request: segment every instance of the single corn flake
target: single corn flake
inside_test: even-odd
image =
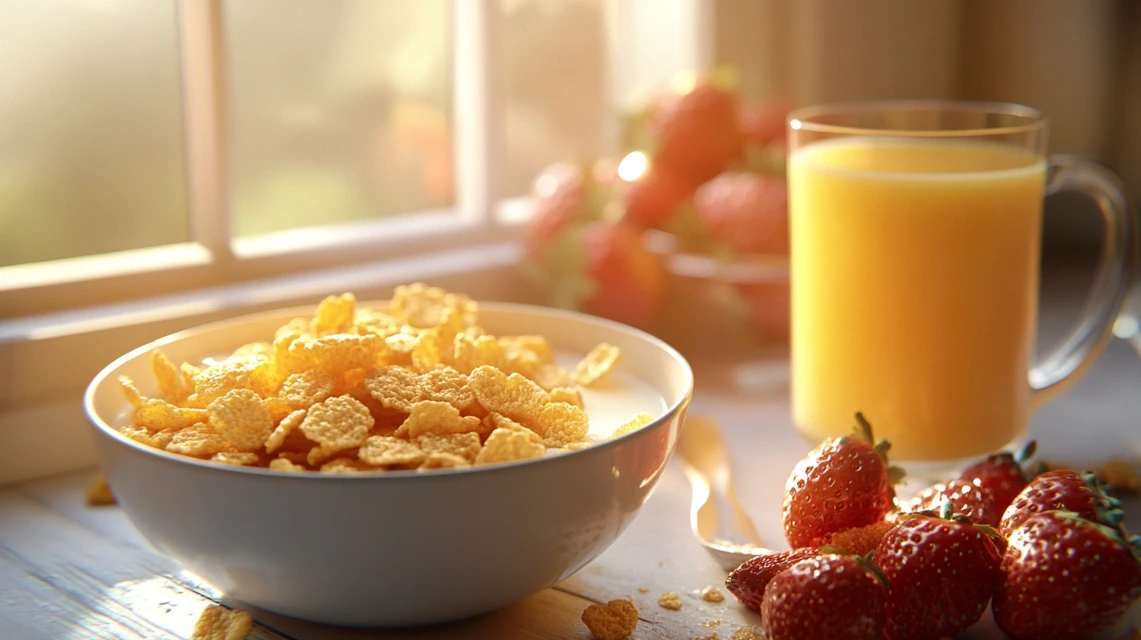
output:
[[[538,435],[515,423],[513,427],[500,427],[491,432],[475,460],[476,465],[501,463],[542,457],[547,452]]]
[[[661,607],[670,610],[676,611],[682,609],[682,602],[679,594],[673,591],[669,591],[664,593],[659,597],[658,604]]]
[[[212,456],[210,460],[221,463],[238,466],[242,466],[255,465],[259,460],[257,453],[247,452],[221,452]]]
[[[276,362],[270,359],[265,359],[259,361],[250,373],[248,387],[262,397],[267,398],[273,396],[277,393],[285,379],[285,374],[278,366]]]
[[[207,419],[208,411],[201,409],[196,409],[179,407],[162,400],[152,398],[146,400],[135,409],[132,418],[133,425],[144,427],[153,432],[168,430],[178,430]]]
[[[545,444],[551,447],[563,447],[583,440],[586,436],[589,429],[589,421],[585,412],[579,407],[563,402],[551,402],[542,407],[539,418],[532,429],[542,437]]]
[[[638,620],[638,612],[631,600],[621,599],[608,601],[605,605],[593,604],[587,607],[582,614],[581,619],[596,640],[623,640],[631,635],[636,628]]]
[[[297,464],[286,458],[280,457],[272,460],[268,463],[268,468],[275,470],[293,472],[301,472],[308,471],[306,467],[300,464]]]
[[[174,435],[181,429],[166,429],[156,432],[152,432],[143,426],[127,425],[120,429],[120,433],[131,439],[154,448],[161,449],[165,449],[167,444],[172,440]]]
[[[497,340],[490,336],[480,336],[473,338],[463,334],[457,334],[454,339],[452,361],[454,368],[461,373],[469,374],[475,368],[486,365],[502,369],[506,360],[501,346]]]
[[[197,620],[191,635],[191,640],[245,640],[252,631],[253,623],[251,616],[246,611],[232,610],[217,604],[211,604],[204,609]]]
[[[335,380],[323,371],[316,369],[290,375],[286,378],[276,396],[287,402],[294,409],[307,408],[312,405],[323,401],[332,395],[335,387]]]
[[[583,386],[589,386],[601,379],[614,369],[620,358],[621,352],[619,348],[606,343],[601,343],[594,347],[578,364],[571,375],[575,382]]]
[[[534,382],[518,374],[508,375],[492,366],[481,366],[472,371],[469,377],[471,389],[480,405],[489,411],[501,414],[530,427],[539,422],[544,405],[549,402],[549,395]]]
[[[366,406],[349,396],[335,396],[311,407],[299,427],[308,439],[316,442],[319,446],[310,451],[308,460],[311,465],[332,454],[361,445],[375,422]]]
[[[397,466],[411,466],[420,465],[426,458],[425,452],[415,443],[389,436],[369,436],[361,446],[358,452],[358,459],[371,465],[386,467]]]
[[[258,341],[259,342],[248,343],[240,346],[232,352],[230,359],[267,359],[272,357],[272,344],[268,342]]]
[[[148,399],[141,394],[131,378],[121,375],[119,378],[119,383],[124,395],[130,404],[137,409]]]
[[[343,372],[356,368],[370,368],[376,365],[385,354],[387,347],[384,339],[374,335],[340,334],[333,334],[322,337],[306,340],[295,340],[288,348],[293,368],[290,372],[298,372],[317,369],[335,378],[340,376]]]
[[[319,303],[313,321],[309,327],[312,334],[319,337],[331,334],[347,333],[354,323],[356,304],[355,296],[351,293],[345,293],[339,296],[328,296]]]
[[[649,424],[654,420],[653,416],[647,413],[639,413],[620,426],[613,432],[612,437],[619,437],[635,431]]]
[[[711,586],[706,586],[701,593],[702,599],[707,602],[716,603],[720,603],[724,601],[724,596],[722,592],[716,588]]]
[[[467,409],[476,399],[469,385],[469,378],[453,369],[446,367],[419,374],[395,365],[391,365],[370,370],[362,383],[372,397],[381,402],[384,407],[410,414],[413,404],[424,401],[447,402],[460,411]]]
[[[372,470],[372,468],[358,460],[347,457],[340,457],[324,464],[320,468],[320,472],[330,474],[354,474],[363,471]]]
[[[85,500],[87,505],[92,506],[103,506],[116,504],[116,500],[107,482],[105,475],[100,473],[88,484],[85,490]]]
[[[194,379],[194,393],[188,400],[189,405],[197,407],[205,407],[218,398],[231,391],[250,388],[250,375],[262,361],[225,361],[214,364],[201,371]]]
[[[251,452],[263,447],[274,428],[273,419],[256,392],[248,389],[239,389],[228,392],[208,405],[209,414],[209,423],[219,435],[232,444],[240,452]]]
[[[556,387],[550,390],[550,402],[562,402],[576,406],[580,408],[584,408],[584,404],[582,394],[579,389],[572,387]]]
[[[427,453],[425,459],[418,469],[420,471],[445,468],[466,468],[472,466],[472,463],[460,456],[455,454],[443,452]]]
[[[166,451],[187,456],[203,458],[212,456],[217,453],[231,451],[235,451],[234,447],[211,426],[205,423],[197,423],[176,433],[166,447]]]
[[[555,359],[553,350],[545,337],[537,335],[514,336],[502,337],[499,341],[508,357],[515,357],[519,354],[526,353],[531,353],[540,364],[553,364]]]
[[[182,381],[182,386],[189,390],[193,390],[195,386],[194,379],[201,373],[202,368],[190,363],[184,362],[179,366],[179,371]]]
[[[286,438],[301,424],[308,412],[308,409],[299,409],[292,412],[282,419],[267,439],[265,443],[265,449],[267,453],[272,453],[282,446]]]
[[[438,333],[433,329],[421,333],[416,339],[410,353],[412,367],[416,372],[423,373],[439,367],[442,363],[442,351]]]
[[[154,350],[151,355],[151,368],[163,398],[168,401],[177,403],[183,400],[192,392],[192,388],[185,386],[181,373],[162,351]]]
[[[448,435],[426,434],[421,436],[416,439],[417,446],[428,456],[437,453],[451,454],[459,457],[469,463],[474,463],[482,447],[479,437],[476,433],[462,433]]]
[[[417,328],[433,328],[445,323],[447,310],[452,308],[468,324],[474,323],[478,312],[478,306],[466,296],[447,292],[441,288],[427,286],[421,283],[398,286],[395,291],[391,303],[392,314],[402,322]]]
[[[401,426],[396,430],[395,435],[399,437],[414,439],[425,434],[433,434],[444,435],[479,431],[480,425],[480,418],[472,416],[461,416],[459,410],[449,403],[436,401],[422,401],[412,405],[409,415]]]

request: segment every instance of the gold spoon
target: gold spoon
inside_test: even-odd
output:
[[[677,449],[692,488],[691,523],[692,533],[723,568],[732,570],[751,557],[773,553],[770,549],[763,547],[761,538],[750,518],[741,507],[733,490],[728,452],[720,428],[716,422],[707,417],[691,415],[686,418]]]

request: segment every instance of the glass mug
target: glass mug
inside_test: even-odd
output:
[[[812,441],[850,433],[859,410],[880,436],[892,440],[892,457],[913,469],[943,468],[1017,444],[1026,434],[1032,409],[1081,372],[1106,342],[1130,285],[1137,240],[1128,202],[1115,175],[1098,165],[1070,157],[1045,155],[1048,122],[1040,111],[1017,105],[940,101],[890,101],[809,107],[790,114],[788,174],[791,247],[791,341],[793,422]],[[1051,355],[1034,365],[1043,205],[1045,195],[1067,191],[1085,194],[1100,207],[1106,229],[1102,259],[1088,304],[1072,335]]]

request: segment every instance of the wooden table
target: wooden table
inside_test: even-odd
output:
[[[91,508],[83,505],[83,489],[95,469],[0,488],[0,637],[5,640],[75,638],[187,638],[202,608],[222,598],[220,594],[150,548],[116,507]],[[722,586],[725,574],[693,539],[688,528],[689,486],[675,459],[636,521],[605,554],[567,581],[498,612],[456,624],[408,631],[352,630],[321,626],[250,608],[257,623],[252,638],[333,639],[364,638],[589,638],[578,617],[588,604],[620,597],[633,598],[643,618],[633,638],[757,638],[758,616],[743,609],[730,595],[720,605],[703,601],[698,594],[706,586]],[[698,385],[691,410],[720,420],[731,446],[738,494],[767,542],[783,547],[778,514],[784,479],[808,447],[791,428],[787,398],[787,362],[778,357],[742,365],[696,362]],[[1141,458],[1141,360],[1127,342],[1117,340],[1080,383],[1036,415],[1031,434],[1040,440],[1041,457],[1086,465],[1113,455]],[[684,604],[679,612],[662,609],[655,603],[664,591],[678,591]],[[988,619],[963,638],[1002,638]],[[1131,499],[1126,506],[1141,514],[1141,500]]]

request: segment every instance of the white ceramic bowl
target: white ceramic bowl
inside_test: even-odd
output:
[[[582,355],[599,342],[610,342],[624,351],[617,374],[638,379],[660,397],[655,421],[638,431],[588,448],[531,461],[461,470],[352,475],[304,474],[220,465],[166,453],[129,440],[111,427],[127,407],[117,379],[122,374],[135,379],[144,394],[153,393],[148,354],[158,346],[175,362],[195,362],[268,337],[290,318],[313,313],[310,307],[252,315],[181,332],[136,349],[107,366],[92,381],[84,398],[100,462],[119,504],[138,530],[156,547],[233,598],[281,614],[328,623],[358,626],[410,626],[455,620],[499,608],[562,581],[596,557],[617,538],[645,502],[673,452],[692,391],[692,373],[684,358],[664,342],[627,326],[576,313],[521,305],[483,304],[480,323],[494,335],[543,334],[564,357]]]

